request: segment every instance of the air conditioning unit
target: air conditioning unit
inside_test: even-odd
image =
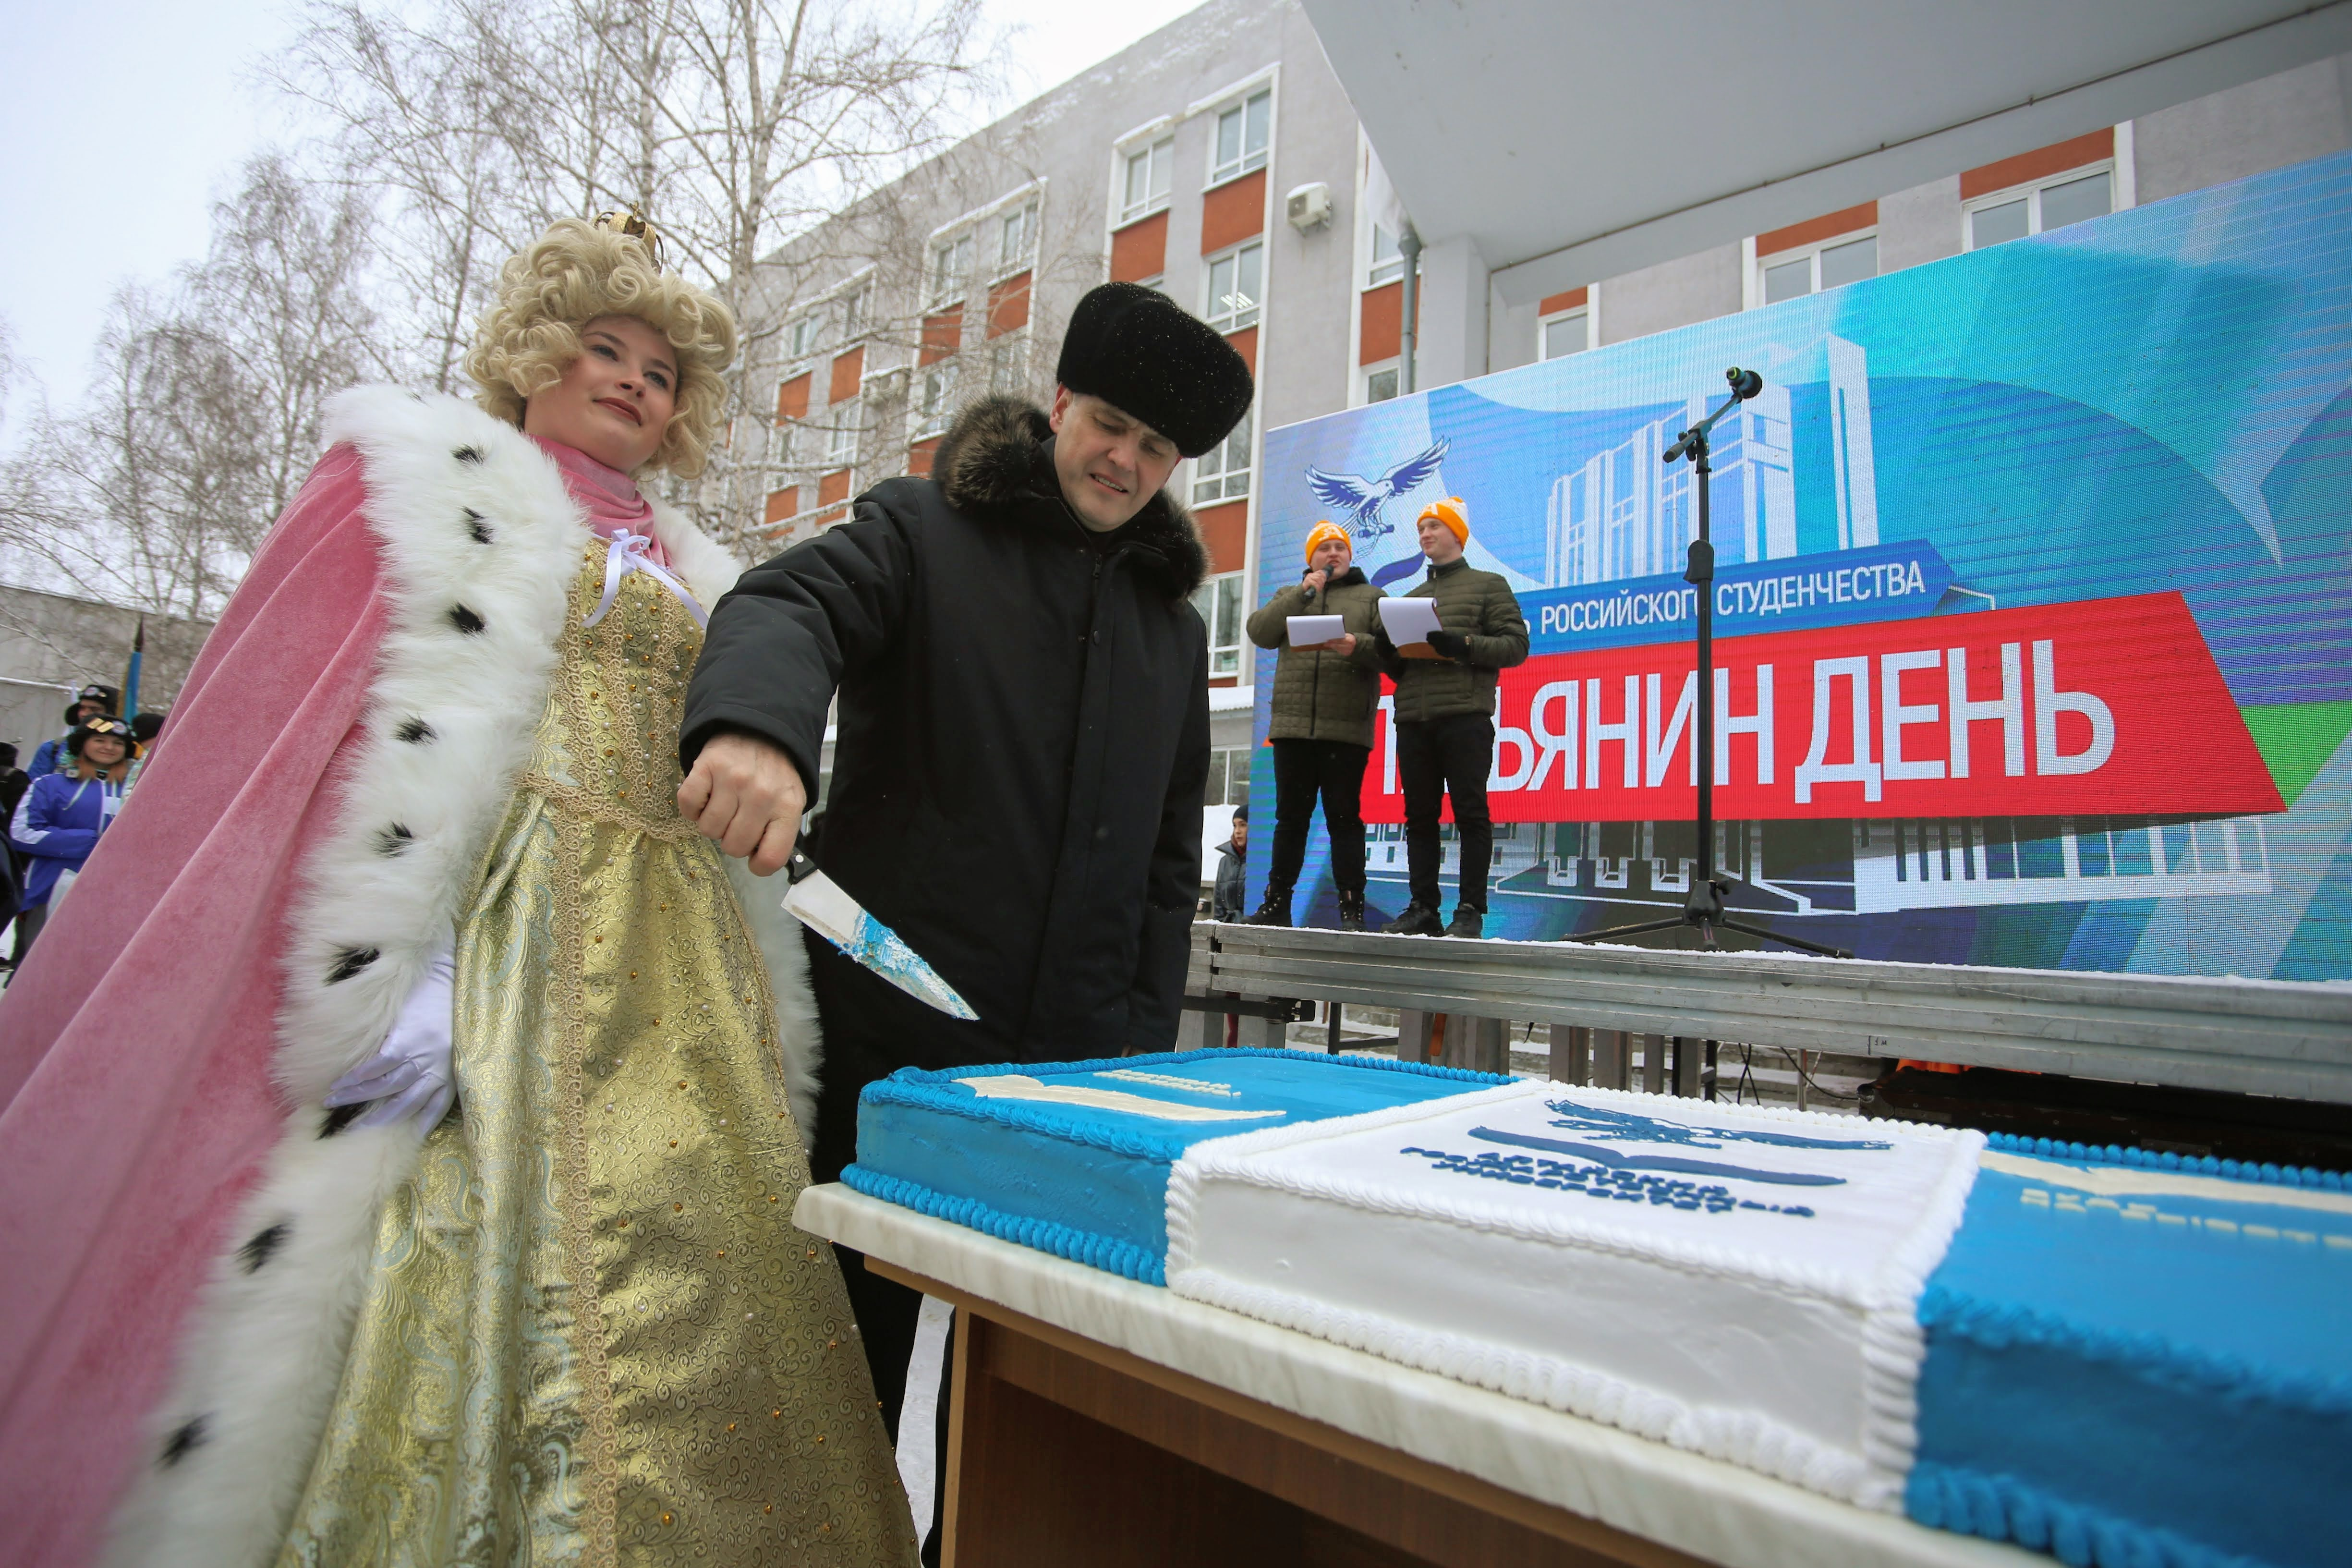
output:
[[[1334,210],[1330,189],[1326,182],[1314,182],[1296,187],[1286,196],[1286,214],[1288,224],[1303,234],[1329,222]]]

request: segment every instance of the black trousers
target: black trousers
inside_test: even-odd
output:
[[[1450,794],[1461,849],[1457,905],[1484,912],[1486,907],[1486,882],[1492,860],[1492,827],[1486,789],[1492,767],[1495,732],[1490,716],[1465,713],[1425,721],[1398,721],[1395,726],[1398,769],[1405,802],[1411,899],[1433,910],[1440,908],[1440,818],[1444,797]]]
[[[1366,847],[1360,807],[1361,784],[1370,749],[1344,742],[1299,739],[1274,740],[1276,789],[1276,813],[1268,892],[1288,897],[1300,874],[1317,799],[1320,796],[1330,847],[1333,879],[1340,891],[1360,896],[1365,889]]]

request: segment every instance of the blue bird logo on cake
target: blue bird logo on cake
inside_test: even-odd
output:
[[[1549,1125],[1591,1137],[1698,1150],[1721,1150],[1726,1142],[1741,1142],[1791,1149],[1833,1151],[1884,1151],[1893,1146],[1883,1141],[1822,1139],[1795,1134],[1679,1124],[1648,1116],[1559,1100],[1547,1101],[1547,1108],[1557,1114]],[[1619,1171],[1646,1171],[1737,1178],[1779,1185],[1827,1186],[1845,1184],[1845,1178],[1830,1174],[1768,1170],[1674,1154],[1628,1154],[1598,1143],[1512,1132],[1483,1126],[1472,1129],[1469,1135],[1486,1142],[1574,1156]]]

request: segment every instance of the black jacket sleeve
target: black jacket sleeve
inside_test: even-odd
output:
[[[746,573],[713,609],[703,648],[687,692],[679,746],[681,766],[689,770],[698,751],[717,733],[738,730],[769,741],[788,753],[814,798],[828,710],[845,672],[878,656],[898,635],[912,591],[915,553],[903,522],[870,494],[857,500],[853,517]]]
[[[1129,1037],[1136,1050],[1169,1050],[1175,1043],[1191,952],[1192,916],[1196,909],[1201,871],[1201,827],[1210,756],[1210,721],[1207,697],[1206,635],[1197,646],[1184,725],[1164,802],[1158,838],[1151,856],[1143,911],[1136,977],[1130,993]]]

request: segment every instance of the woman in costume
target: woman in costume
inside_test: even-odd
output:
[[[716,425],[735,328],[720,303],[659,268],[638,220],[563,221],[508,266],[468,363],[481,405],[365,388],[337,402],[330,451],[262,549],[190,678],[147,778],[0,1010],[0,1235],[13,1270],[0,1294],[0,1503],[25,1564],[129,1564],[913,1562],[914,1539],[833,1254],[789,1223],[806,1170],[794,1113],[813,1105],[815,1037],[797,931],[676,812],[677,716],[706,614],[737,568],[676,513],[644,500],[633,473],[698,470]],[[124,985],[167,1015],[152,1030],[124,1026]]]

